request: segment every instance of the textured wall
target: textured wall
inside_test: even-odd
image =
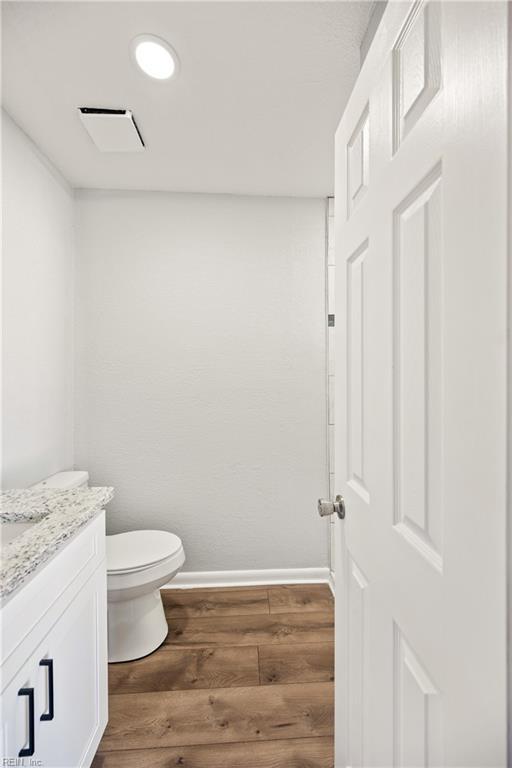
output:
[[[73,341],[73,201],[71,190],[43,156],[6,114],[2,112],[2,218],[3,283],[2,312],[3,339],[2,362],[2,484],[4,488],[25,487],[49,475],[72,466],[73,426],[72,363]]]
[[[324,294],[325,244],[325,202],[318,199],[298,199],[83,191],[77,197],[76,466],[90,471],[93,484],[114,484],[117,495],[107,514],[110,533],[142,527],[172,530],[183,538],[187,555],[186,571],[319,566],[327,564],[327,528],[315,512],[316,497],[327,492]]]

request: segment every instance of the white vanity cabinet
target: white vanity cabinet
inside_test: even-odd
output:
[[[107,620],[105,545],[105,522],[103,511],[82,529],[6,603],[1,612],[2,632],[1,696],[3,749],[1,758],[12,760],[13,765],[40,765],[46,768],[77,768],[90,765],[107,722]]]

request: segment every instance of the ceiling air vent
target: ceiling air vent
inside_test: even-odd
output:
[[[120,109],[108,109],[85,107],[80,107],[79,111],[81,120],[87,132],[98,149],[103,152],[138,152],[143,151],[145,147],[144,142],[130,110]]]

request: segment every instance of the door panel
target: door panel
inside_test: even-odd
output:
[[[440,693],[422,664],[404,637],[399,627],[395,624],[394,630],[395,650],[394,675],[394,765],[406,768],[429,765],[442,765],[443,748],[442,743],[442,717]]]
[[[506,762],[506,442],[507,124],[506,117],[507,3],[428,2],[389,3],[337,131],[335,220],[337,317],[335,462],[336,490],[346,497],[347,517],[336,522],[337,646],[336,766],[504,766]]]
[[[348,752],[350,766],[364,766],[364,711],[366,690],[365,681],[366,671],[365,667],[367,654],[365,632],[367,628],[367,605],[366,590],[368,585],[367,580],[355,563],[353,560],[349,564],[349,607],[348,666],[348,684],[349,714],[350,718]]]
[[[395,424],[394,458],[395,466],[394,522],[396,530],[438,569],[442,571],[443,408],[443,265],[441,219],[442,171],[440,164],[410,193],[394,212],[393,264],[394,300],[394,356],[393,365]]]
[[[417,3],[410,13],[393,50],[393,95],[394,117],[394,151],[421,118],[424,112],[441,87],[442,77],[441,34],[441,5],[438,1],[424,4]]]
[[[368,186],[369,180],[369,110],[368,105],[366,105],[347,146],[347,214],[349,217],[353,209],[364,194]]]
[[[366,239],[347,260],[347,358],[347,372],[349,378],[347,392],[347,439],[348,482],[365,503],[369,503],[369,496],[365,478],[364,456],[365,452],[364,412],[365,404],[364,392],[365,370],[365,327],[366,295],[365,276],[366,272],[365,259],[368,249],[368,239]]]

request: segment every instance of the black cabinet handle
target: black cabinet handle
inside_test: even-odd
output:
[[[28,747],[22,748],[19,752],[18,757],[24,757],[33,756],[35,749],[34,716],[34,688],[21,688],[18,692],[18,696],[28,696],[29,722],[29,732]]]
[[[40,660],[39,665],[48,667],[48,713],[43,713],[40,717],[40,721],[51,721],[54,717],[54,687],[53,664],[53,659],[45,659]]]

